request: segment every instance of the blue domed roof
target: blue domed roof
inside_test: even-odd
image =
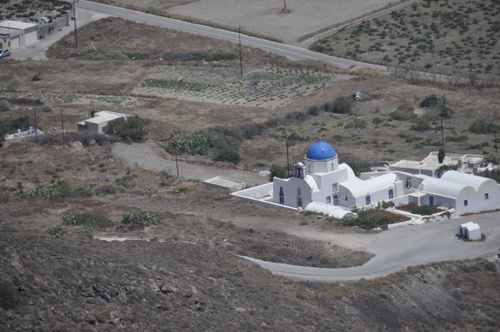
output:
[[[313,160],[324,160],[333,158],[337,155],[333,147],[329,144],[321,141],[316,143],[309,147],[306,157],[307,158]]]

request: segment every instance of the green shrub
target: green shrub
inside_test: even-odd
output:
[[[119,118],[108,122],[107,126],[104,128],[107,134],[119,136],[120,138],[128,141],[141,142],[145,139],[146,135],[150,132],[145,128],[149,123],[149,120],[141,118],[137,116],[126,118]]]
[[[125,213],[121,222],[123,224],[144,224],[145,226],[156,225],[160,223],[159,218],[153,213],[146,211],[138,209],[128,213]]]
[[[283,178],[281,179],[287,178],[288,174],[287,169],[288,168],[276,165],[272,165],[270,169],[271,174],[270,175],[270,181],[274,181],[273,180],[274,177]]]
[[[444,104],[438,104],[434,109],[434,110],[437,114],[437,116],[444,119],[448,119],[452,118],[454,111],[448,105]]]
[[[447,101],[445,96],[439,97],[435,94],[431,94],[423,99],[419,104],[420,107],[431,108],[433,108],[439,104],[445,104],[448,102]]]
[[[484,162],[490,162],[494,164],[500,164],[500,154],[496,153],[487,153],[483,158]]]
[[[11,106],[9,102],[6,100],[0,100],[0,112],[4,112],[9,111],[11,110]]]
[[[71,230],[67,227],[62,225],[54,225],[50,227],[49,227],[47,231],[47,233],[54,237],[59,238],[69,234],[71,234]]]
[[[432,215],[433,211],[433,209],[431,206],[427,205],[424,205],[416,207],[411,211],[412,214],[427,215]]]
[[[354,128],[358,129],[362,129],[367,127],[367,122],[365,120],[361,119],[355,119],[353,123]]]
[[[421,132],[426,131],[431,129],[431,125],[430,121],[426,118],[418,118],[413,121],[413,124],[410,128],[410,130],[418,131]]]
[[[13,309],[19,306],[21,303],[20,297],[17,288],[13,285],[11,281],[2,281],[0,284],[0,308],[6,310]]]
[[[487,134],[491,133],[500,132],[500,125],[496,124],[489,119],[480,117],[482,118],[477,118],[470,124],[469,129],[470,132],[476,134]]]
[[[397,109],[389,114],[390,118],[395,120],[404,121],[412,120],[417,118],[417,116],[414,112],[414,110],[412,106],[408,104],[401,104]]]
[[[240,163],[241,159],[241,158],[240,154],[236,151],[232,150],[224,150],[216,155],[213,159],[213,161],[226,162],[230,162],[234,164],[236,164]]]
[[[131,189],[135,187],[134,177],[132,176],[126,175],[128,176],[122,176],[124,177],[115,179],[115,182],[119,185],[124,187],[128,189]]]
[[[369,210],[367,211],[363,211],[359,213],[357,218],[348,218],[342,223],[346,226],[357,226],[364,229],[372,229],[384,225],[402,221],[407,219],[404,216],[396,215],[386,211],[376,210]]]
[[[346,114],[351,112],[352,105],[351,100],[345,97],[338,97],[333,101],[331,112],[341,114]]]

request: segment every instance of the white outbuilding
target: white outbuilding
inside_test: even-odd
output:
[[[93,113],[93,117],[78,123],[77,125],[79,131],[85,131],[97,133],[105,133],[105,129],[109,121],[111,121],[120,118],[126,118],[131,116],[126,114],[116,112],[108,111],[101,111],[94,114]]]
[[[480,240],[481,238],[481,233],[480,226],[476,223],[469,221],[469,222],[459,225],[457,231],[457,235],[459,238],[463,238],[471,240]]]
[[[0,42],[3,46],[0,48],[5,48],[16,49],[14,48],[30,45],[38,41],[38,37],[37,30],[38,24],[16,21],[12,21],[8,20],[6,21],[0,22]]]

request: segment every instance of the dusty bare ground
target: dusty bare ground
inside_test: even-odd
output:
[[[334,1],[322,0],[316,0],[305,2],[298,0],[288,0],[284,2],[276,1],[272,3],[264,1],[239,1],[223,0],[175,1],[165,4],[149,1],[111,0],[111,3],[144,9],[154,9],[183,17],[200,20],[234,28],[241,26],[245,30],[263,35],[272,36],[288,43],[296,43],[300,37],[314,33],[327,27],[346,22],[390,5],[394,5],[394,1],[386,0],[377,0],[368,2],[361,0],[338,0]],[[286,10],[283,9],[286,2]]]

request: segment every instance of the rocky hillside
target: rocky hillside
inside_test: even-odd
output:
[[[498,292],[500,288],[499,264],[480,259],[464,262],[450,262],[417,267],[373,281],[363,280],[353,283],[318,283],[293,281],[274,275],[240,258],[208,246],[183,242],[171,237],[164,242],[152,241],[105,242],[84,237],[65,239],[23,236],[4,231],[0,233],[0,324],[5,331],[118,331],[219,331],[223,329],[245,331],[329,331],[409,331],[493,331],[500,325]]]

